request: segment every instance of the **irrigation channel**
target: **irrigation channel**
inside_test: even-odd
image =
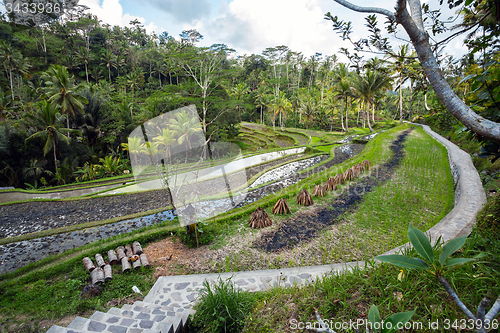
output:
[[[167,220],[173,219],[175,213],[169,210],[160,213],[89,228],[81,230],[0,245],[0,274],[11,271],[50,256],[62,253],[68,250],[80,247],[92,242],[108,238]],[[246,205],[294,184],[314,174],[331,167],[355,156],[363,150],[364,145],[350,143],[335,148],[335,157],[327,162],[315,167],[311,167],[327,159],[326,155],[291,162],[266,172],[247,188],[244,198],[239,198],[237,206],[233,207],[229,199],[212,200],[204,202],[205,207],[201,209],[208,216],[213,208],[222,206],[228,210]],[[8,214],[0,219],[0,238],[11,237],[18,235],[75,224],[77,222],[69,222],[72,218],[71,214],[59,216],[62,210],[45,212],[47,218],[49,215],[59,217],[59,223],[48,222],[41,217],[30,216],[30,219],[23,218],[15,220]],[[85,210],[72,208],[72,213],[76,213],[75,217],[82,214]],[[91,210],[84,213],[98,216],[100,211]],[[279,154],[275,157],[265,157],[264,161],[268,161],[273,158],[283,157],[283,154]],[[126,203],[122,203],[114,209],[126,208]],[[100,220],[95,216],[92,218],[87,217],[87,221]],[[158,190],[146,193],[162,193],[167,191]],[[121,196],[107,197],[119,200]],[[85,200],[73,201],[77,205]],[[291,156],[287,159],[296,159],[298,156]],[[297,173],[309,168],[307,172]],[[14,205],[7,205],[5,210]],[[302,151],[294,151],[294,155]],[[252,172],[257,173],[258,167]]]

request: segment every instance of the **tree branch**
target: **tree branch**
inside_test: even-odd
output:
[[[496,301],[493,305],[489,312],[487,313],[485,317],[485,321],[490,322],[495,318],[500,311],[500,296],[499,296]]]
[[[490,301],[489,299],[485,297],[480,303],[478,307],[477,315],[477,319],[484,320],[486,311],[486,307],[487,307]]]
[[[395,18],[394,14],[390,11],[382,8],[374,7],[363,7],[355,5],[347,1],[343,0],[334,0],[334,1],[343,6],[347,8],[357,12],[370,13],[376,13],[381,14],[387,16],[390,20],[395,21],[396,18]]]
[[[445,278],[443,276],[439,275],[438,277],[439,281],[448,293],[453,299],[459,308],[471,319],[476,320],[476,318],[469,309],[465,306],[456,293]]]
[[[424,27],[422,17],[421,5],[420,0],[408,0],[410,7],[411,16],[417,26],[420,30],[420,31],[424,31]]]

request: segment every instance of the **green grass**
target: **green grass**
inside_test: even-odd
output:
[[[409,223],[421,230],[427,230],[438,222],[453,208],[454,200],[454,185],[447,157],[447,152],[445,148],[423,132],[422,128],[417,128],[409,135],[405,145],[405,156],[400,167],[394,175],[391,181],[377,188],[374,192],[370,193],[356,211],[345,219],[349,228],[353,228],[350,232],[362,235],[358,245],[365,249],[368,257],[372,256],[395,247],[407,241],[406,233]]]
[[[46,318],[58,318],[66,314],[79,313],[84,310],[104,309],[107,302],[111,299],[123,297],[118,291],[103,294],[95,303],[81,302],[76,300],[81,289],[84,276],[82,258],[97,253],[105,254],[107,250],[137,240],[144,246],[153,241],[164,238],[174,233],[182,236],[184,229],[169,223],[161,225],[143,228],[126,235],[122,235],[45,259],[0,277],[1,308],[0,323],[17,322],[26,314],[38,320]],[[408,186],[422,195],[434,196],[434,202],[442,201],[441,211],[425,215],[436,221],[444,214],[447,199],[453,198],[448,189],[439,190],[440,186],[449,186],[450,175],[432,176],[426,169],[442,169],[435,163],[447,163],[445,150],[425,135],[420,130],[416,130],[407,143],[409,157],[413,162],[402,168],[407,171],[398,171],[393,189],[385,188],[390,182],[369,194],[365,202],[360,207],[360,212],[345,216],[348,225],[364,232],[367,239],[371,237],[370,232],[376,232],[393,226],[385,222],[388,213],[382,201],[392,193],[392,199],[400,206],[408,206],[408,213],[414,221],[418,220],[420,212],[427,214],[426,205],[432,206],[433,202],[417,199],[417,193],[405,192],[403,187]],[[270,209],[279,198],[287,198],[293,214],[303,207],[295,205],[295,196],[300,189],[307,187],[311,190],[315,184],[323,183],[331,175],[342,171],[364,159],[369,159],[374,164],[382,163],[391,157],[390,142],[409,125],[402,125],[382,133],[369,142],[363,152],[354,158],[319,174],[313,175],[307,179],[278,193],[266,197],[257,202],[221,215],[208,221],[202,229],[214,248],[219,248],[228,243],[232,236],[248,232],[247,224],[249,215],[258,207],[264,207],[270,214]],[[241,270],[247,268],[246,260],[268,264],[266,260],[253,256],[250,251],[245,250],[228,258],[222,270],[230,269]],[[374,272],[362,272],[348,280],[338,277],[335,283],[348,283],[348,286],[375,281],[381,274]],[[140,271],[137,278],[145,280],[144,284],[139,284],[133,274],[130,283],[124,282],[123,290],[129,290],[134,283],[146,293],[149,289],[152,271]],[[292,262],[278,257],[267,268],[301,265],[308,263],[298,259]],[[45,304],[49,293],[42,290],[37,291],[41,285],[54,286],[50,293],[62,296],[53,306]],[[377,218],[378,224],[369,229],[364,221],[371,221],[370,209],[374,209],[380,206],[383,212]],[[324,246],[310,249],[317,252],[326,263],[332,261],[332,251]],[[349,245],[361,250],[357,255],[363,257],[368,254],[362,250],[368,246],[359,239],[364,233],[360,233],[357,241]],[[314,289],[308,291],[319,297],[314,304],[318,304],[319,300],[329,300],[330,291],[325,295],[318,294]],[[287,307],[296,308],[280,296],[276,300],[280,305],[281,309]],[[324,245],[342,242],[327,240],[328,233],[323,233],[319,239]],[[315,205],[327,204],[333,197],[315,198]],[[63,282],[71,279],[75,285],[74,291],[68,291],[69,287]],[[17,299],[33,299],[33,307],[16,300]],[[268,314],[261,301],[256,308],[263,311],[264,319]],[[286,218],[271,215],[274,223]],[[390,272],[396,276],[398,271],[387,268],[384,272]],[[347,292],[351,287],[339,285],[336,289],[343,288]],[[279,320],[267,316],[279,327]],[[289,291],[278,290],[279,295],[286,295]],[[390,238],[383,246],[388,246],[395,238]],[[438,182],[438,186],[429,190],[432,183]],[[267,324],[260,320],[260,327],[265,328]],[[405,211],[401,210],[397,214],[404,217]],[[424,177],[416,177],[424,169]],[[281,313],[279,309],[273,308],[273,313]],[[334,306],[334,300],[324,302]],[[376,239],[365,241],[376,243]],[[418,213],[410,212],[410,207]],[[303,316],[311,316],[309,311]],[[257,318],[252,313],[252,321]],[[274,304],[270,295],[269,302]],[[354,255],[356,251],[349,251]],[[398,244],[402,242],[400,237]]]
[[[317,137],[313,136],[312,135],[310,145],[315,145],[319,143],[320,143],[322,138],[321,137]]]
[[[332,149],[333,148],[339,145],[332,144],[332,145],[321,146],[317,146],[314,148],[325,152],[330,153]]]
[[[423,132],[420,128],[416,128],[409,136],[405,145],[407,157],[396,171],[392,180],[376,188],[373,192],[367,193],[355,212],[339,217],[337,223],[320,233],[314,242],[302,245],[283,256],[268,253],[254,249],[242,250],[232,240],[234,235],[246,235],[243,239],[251,239],[255,232],[246,227],[248,216],[256,207],[252,205],[247,206],[249,211],[225,220],[219,220],[209,224],[208,228],[214,228],[215,238],[212,249],[219,249],[225,246],[232,246],[236,249],[229,253],[225,259],[217,262],[206,263],[223,271],[235,271],[315,265],[360,260],[373,257],[407,242],[406,231],[410,223],[423,230],[427,230],[441,220],[452,209],[454,198],[454,189],[452,177],[449,169],[446,149]],[[281,192],[260,201],[259,207],[263,207],[271,217],[275,225],[288,219],[290,215],[272,215],[271,209],[277,199],[283,197],[287,199],[292,216],[305,208],[295,203],[295,196],[299,189],[306,188],[311,192],[315,184],[323,184],[328,177],[344,171],[352,165],[364,159],[369,159],[374,164],[380,164],[391,158],[392,152],[388,145],[408,126],[403,126],[377,136],[368,149],[355,158],[332,168],[329,172],[317,174]],[[327,196],[322,198],[314,197],[314,207],[327,206],[337,197],[337,193],[329,192]],[[185,273],[196,273],[196,271],[185,271]],[[219,233],[218,229],[225,230]]]
[[[451,324],[456,320],[466,319],[446,292],[435,278],[420,271],[407,270],[405,279],[398,280],[399,269],[392,265],[367,262],[367,266],[358,268],[349,273],[328,275],[309,286],[286,288],[275,288],[262,294],[257,306],[247,318],[244,332],[281,332],[290,331],[290,320],[294,319],[300,322],[316,322],[313,307],[317,308],[322,318],[338,322],[347,322],[367,319],[368,310],[372,304],[377,306],[382,318],[398,312],[416,310],[416,314],[411,318],[411,322],[423,324],[422,329],[415,328],[410,332],[459,332],[454,329],[445,329],[444,321],[448,319]],[[481,239],[474,230],[462,250],[454,257],[472,257],[487,248],[486,256],[474,265],[466,265],[446,275],[446,277],[466,305],[475,313],[478,305],[482,298],[487,296],[491,299],[497,298],[500,293],[499,275],[500,251],[500,243],[498,239]],[[429,322],[440,321],[439,330],[429,329]],[[415,252],[411,250],[410,255],[415,256]]]
[[[54,277],[45,278],[41,277],[35,281],[24,284],[18,284],[0,288],[2,295],[0,302],[2,310],[0,317],[0,325],[6,327],[19,324],[19,315],[31,320],[50,319],[56,319],[72,314],[98,310],[105,311],[109,308],[108,301],[113,300],[130,298],[133,293],[132,286],[137,286],[143,293],[149,291],[155,282],[151,269],[134,270],[124,275],[121,271],[121,266],[113,266],[113,280],[105,282],[101,296],[90,299],[81,299],[80,294],[84,286],[88,283],[90,274],[84,268],[82,263],[73,267],[64,273]]]
[[[210,283],[204,281],[202,290],[200,294],[200,302],[195,306],[196,314],[190,325],[190,331],[215,333],[218,332],[239,332],[245,324],[245,319],[249,312],[253,309],[259,295],[260,294],[244,292],[234,285],[231,279],[224,281],[220,277],[216,283]]]

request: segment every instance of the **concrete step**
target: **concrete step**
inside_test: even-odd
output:
[[[173,324],[168,322],[159,321],[155,322],[151,320],[143,319],[135,319],[104,313],[97,310],[89,319],[77,317],[67,326],[67,333],[71,330],[75,332],[80,332],[84,333],[89,332],[112,333],[173,333]]]
[[[149,303],[141,301],[136,301],[133,306],[127,305],[126,308],[134,311],[142,311],[141,308],[145,311],[149,310],[153,312],[156,310],[161,310],[167,314],[165,315],[178,317],[182,319],[182,325],[185,327],[188,323],[193,315],[195,314],[195,310],[191,308],[188,309],[180,307],[166,306],[162,306]],[[158,311],[155,312],[159,313]]]
[[[166,311],[158,309],[144,308],[128,305],[127,306],[123,305],[122,309],[116,308],[112,308],[108,310],[107,314],[109,315],[132,319],[135,320],[146,320],[154,322],[163,323],[168,323],[172,324],[172,329],[173,333],[179,333],[183,328],[183,319],[179,316],[175,316],[174,312],[168,313]]]

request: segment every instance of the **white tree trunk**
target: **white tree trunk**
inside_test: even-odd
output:
[[[408,0],[411,8],[413,17],[407,12],[405,0],[397,0],[396,9],[395,14],[385,9],[380,8],[356,6],[345,0],[333,0],[345,7],[358,12],[375,13],[382,14],[402,25],[410,38],[417,54],[422,67],[438,97],[452,115],[456,118],[472,131],[479,135],[496,141],[500,141],[500,124],[486,119],[480,116],[465,104],[456,94],[449,85],[438,65],[429,43],[429,36],[426,31],[420,30],[421,22],[421,9],[417,9],[420,5],[420,0]]]

